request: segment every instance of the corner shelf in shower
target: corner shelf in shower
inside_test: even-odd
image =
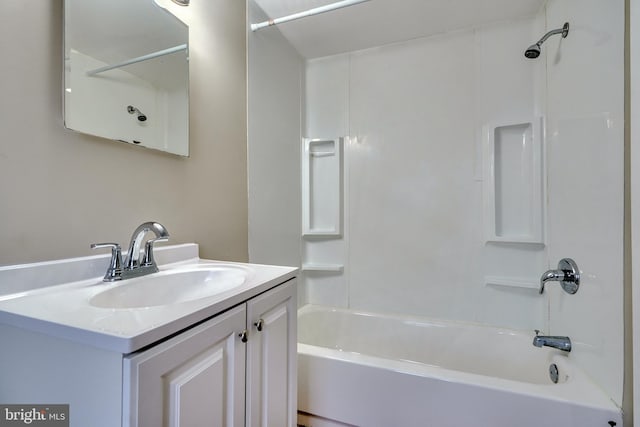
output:
[[[340,237],[342,233],[343,163],[342,157],[343,153],[343,138],[328,139],[310,138],[304,138],[303,143],[302,172],[302,236],[325,238]]]
[[[500,242],[538,244],[544,244],[543,222],[544,212],[543,129],[541,117],[536,119],[516,120],[505,123],[485,125],[483,129],[483,178],[484,226],[486,242]]]
[[[329,264],[307,263],[303,263],[300,269],[304,272],[343,272],[344,266],[340,264]]]

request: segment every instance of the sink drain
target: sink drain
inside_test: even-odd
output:
[[[550,378],[553,383],[558,383],[559,377],[559,373],[557,365],[554,363],[549,366],[549,372]]]

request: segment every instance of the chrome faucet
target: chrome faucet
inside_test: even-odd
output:
[[[549,270],[544,273],[543,274],[540,279],[540,283],[539,294],[542,294],[546,283],[552,281],[560,282],[563,289],[570,294],[575,294],[578,290],[580,282],[580,273],[577,264],[571,258],[563,258],[558,264],[558,270]]]
[[[145,222],[136,228],[132,235],[126,260],[125,261],[125,269],[132,270],[141,267],[149,267],[150,265],[149,259],[153,261],[152,251],[153,245],[155,242],[168,240],[169,234],[164,226],[156,222]],[[147,241],[145,248],[145,261],[141,264],[139,263],[140,251],[143,239],[147,232],[152,231],[157,238]]]
[[[570,352],[572,347],[570,338],[565,336],[545,336],[539,335],[540,330],[535,330],[536,335],[533,339],[533,345],[537,347],[541,347],[546,346],[558,349],[566,352]]]
[[[136,228],[132,235],[127,255],[124,261],[124,268],[123,266],[122,253],[120,245],[116,243],[99,243],[90,245],[92,249],[109,247],[113,250],[109,266],[103,280],[110,282],[151,274],[159,271],[153,255],[153,246],[156,242],[168,240],[169,234],[166,229],[162,224],[155,222],[145,222]],[[143,239],[148,232],[153,232],[156,237],[146,241],[144,249],[144,255],[140,263],[140,255]]]

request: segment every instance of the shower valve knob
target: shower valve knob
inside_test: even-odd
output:
[[[578,291],[580,283],[580,271],[575,261],[569,258],[563,258],[558,264],[558,269],[545,271],[540,279],[539,295],[543,293],[547,282],[559,282],[561,285],[563,290],[570,294],[574,294]]]

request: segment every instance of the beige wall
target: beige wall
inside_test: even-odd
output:
[[[246,59],[245,2],[236,0],[193,1],[182,13],[191,26],[190,64],[191,68],[191,158],[181,158],[75,133],[64,128],[62,114],[62,0],[3,0],[0,4],[0,193],[0,265],[55,259],[90,254],[89,243],[101,241],[116,241],[126,245],[134,227],[145,220],[156,220],[164,224],[172,235],[171,243],[196,242],[201,245],[201,255],[208,258],[245,261],[247,256],[246,115]]]
[[[249,250],[250,262],[296,266],[300,266],[301,192],[300,160],[301,136],[300,121],[302,92],[301,83],[304,67],[303,59],[275,27],[267,30],[250,33],[248,41],[249,71],[248,76],[249,119],[248,128]],[[249,22],[262,22],[268,18],[254,1],[249,1]]]

